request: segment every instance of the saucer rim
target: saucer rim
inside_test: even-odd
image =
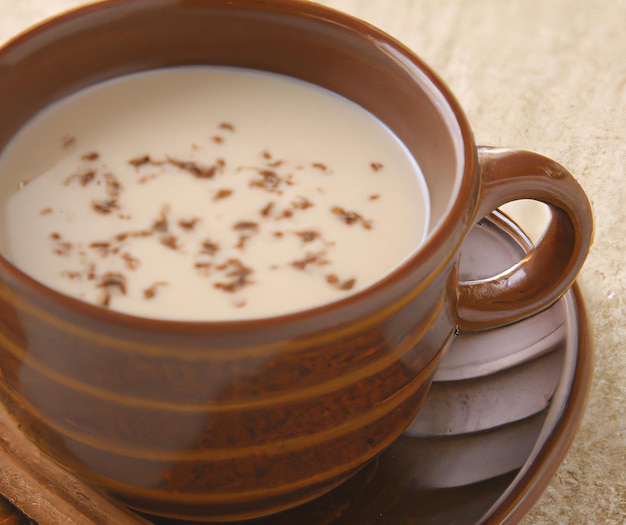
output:
[[[579,285],[575,281],[570,290],[559,300],[571,302],[572,311],[567,313],[567,321],[574,325],[568,332],[568,336],[575,329],[577,342],[573,343],[566,338],[566,345],[572,345],[571,352],[575,360],[571,382],[564,397],[562,409],[557,421],[542,443],[540,437],[530,457],[493,505],[475,525],[512,525],[518,523],[536,504],[550,483],[571,447],[583,418],[591,385],[593,370],[593,347],[588,315],[583,296]]]

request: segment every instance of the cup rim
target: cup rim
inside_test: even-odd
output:
[[[346,297],[316,306],[271,316],[218,320],[193,320],[147,317],[101,307],[71,296],[47,286],[25,273],[0,253],[0,275],[7,275],[23,289],[37,297],[42,297],[71,312],[104,322],[129,327],[169,333],[235,332],[261,326],[270,328],[300,321],[310,322],[327,317],[354,321],[363,318],[363,312],[357,312],[355,306],[379,295],[393,284],[401,282],[432,258],[439,255],[439,260],[426,279],[405,294],[416,296],[447,266],[458,250],[469,225],[474,202],[478,193],[477,154],[472,132],[467,119],[459,103],[443,80],[413,51],[389,34],[366,21],[334,8],[308,1],[294,0],[267,0],[263,3],[253,0],[191,0],[180,6],[179,0],[96,0],[96,2],[67,10],[42,20],[0,45],[0,58],[15,47],[27,46],[30,40],[83,17],[114,9],[134,8],[148,10],[165,7],[232,8],[280,12],[303,17],[312,17],[322,22],[340,26],[358,34],[382,52],[391,55],[409,71],[414,80],[430,87],[431,95],[440,101],[439,110],[449,129],[456,127],[454,135],[459,157],[457,161],[458,181],[447,208],[438,222],[426,236],[421,245],[385,275],[365,288]],[[365,314],[375,314],[379,307]],[[451,237],[453,245],[447,245]]]

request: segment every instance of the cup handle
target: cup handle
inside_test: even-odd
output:
[[[573,283],[586,257],[593,238],[593,219],[590,203],[581,187],[567,170],[553,160],[529,151],[484,147],[478,147],[478,160],[481,176],[481,190],[474,220],[478,222],[489,213],[505,203],[521,199],[531,199],[546,203],[550,212],[549,222],[545,232],[534,248],[519,262],[497,275],[481,280],[460,282],[458,290],[458,329],[472,331],[492,328],[521,320],[546,308],[558,300]]]

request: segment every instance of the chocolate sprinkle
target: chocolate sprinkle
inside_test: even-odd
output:
[[[224,264],[218,266],[218,269],[225,272],[225,276],[232,278],[228,281],[224,282],[218,282],[214,284],[215,288],[219,289],[226,292],[233,293],[252,283],[254,281],[249,280],[249,276],[253,273],[252,269],[244,265],[239,259],[231,258]]]
[[[347,211],[343,208],[338,206],[334,206],[331,210],[333,214],[337,215],[344,223],[351,226],[356,223],[360,223],[363,227],[368,230],[372,229],[372,222],[368,220],[364,219],[364,217],[358,213],[353,211]]]
[[[93,210],[101,214],[106,215],[110,214],[114,210],[119,209],[119,205],[117,199],[108,199],[110,200],[96,201],[92,201],[91,205]]]
[[[150,287],[143,290],[143,294],[145,299],[153,299],[157,294],[158,287],[165,286],[169,285],[168,284],[168,283],[164,281],[160,281],[153,283]]]
[[[194,162],[190,161],[182,161],[171,158],[168,158],[167,161],[170,165],[174,166],[191,174],[196,178],[205,179],[213,178],[215,174],[217,169],[215,165],[204,167]]]
[[[144,165],[149,164],[152,162],[150,156],[146,155],[143,156],[134,158],[130,160],[129,159],[129,164],[135,167],[136,168],[138,168]]]
[[[82,160],[89,161],[95,161],[99,159],[100,158],[100,154],[96,152],[91,152],[84,154],[81,158]]]

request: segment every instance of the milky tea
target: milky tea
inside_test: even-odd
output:
[[[139,316],[181,320],[226,320],[266,317],[305,309],[341,299],[378,281],[414,252],[425,237],[429,208],[426,186],[419,167],[399,140],[372,115],[346,99],[311,84],[279,75],[247,70],[206,66],[166,69],[126,76],[79,92],[37,115],[12,141],[0,157],[0,253],[27,274],[51,288],[95,304]]]

